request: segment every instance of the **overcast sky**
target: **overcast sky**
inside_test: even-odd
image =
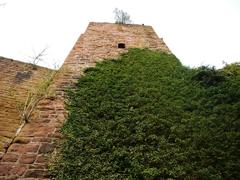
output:
[[[16,60],[29,61],[29,57],[39,52],[46,47],[48,47],[44,61],[39,64],[50,67],[56,63],[61,65],[77,39],[85,30],[89,22],[114,22],[114,16],[113,12],[114,8],[118,8],[127,11],[134,23],[139,24],[152,25],[159,37],[162,37],[171,50],[180,60],[185,66],[213,65],[217,67],[222,67],[222,60],[228,63],[240,61],[240,0],[100,0],[89,0],[85,1],[75,0],[0,0],[0,19],[0,56],[16,59]]]

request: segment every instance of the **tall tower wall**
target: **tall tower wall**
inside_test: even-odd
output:
[[[83,70],[88,67],[93,67],[96,63],[106,58],[116,58],[122,53],[127,52],[128,48],[148,48],[169,53],[171,52],[162,39],[159,38],[151,26],[139,25],[126,25],[106,23],[90,23],[85,33],[80,36],[64,63],[55,76],[49,90],[51,95],[41,100],[36,107],[30,120],[21,130],[17,137],[15,137],[7,147],[5,152],[2,155],[0,165],[0,179],[20,179],[24,178],[39,179],[49,178],[46,166],[47,158],[47,154],[53,152],[56,143],[61,136],[60,132],[60,128],[66,117],[67,113],[64,107],[64,93],[67,87],[73,87],[79,77],[83,74]]]

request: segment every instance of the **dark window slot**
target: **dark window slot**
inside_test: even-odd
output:
[[[123,43],[118,43],[118,48],[125,48],[125,44]]]

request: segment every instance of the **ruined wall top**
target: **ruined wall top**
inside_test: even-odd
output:
[[[69,61],[73,61],[73,59],[77,60],[82,59],[91,59],[91,61],[95,61],[99,59],[115,57],[115,56],[129,48],[148,48],[161,51],[168,53],[172,53],[164,42],[162,38],[160,39],[155,32],[151,26],[130,24],[101,23],[90,22],[84,34],[80,36],[65,62],[65,64],[70,63]],[[121,44],[125,46],[125,48],[121,48]]]
[[[60,70],[59,76],[55,80],[54,85],[61,89],[62,89],[60,83],[63,86],[67,86],[71,82],[76,82],[76,80],[82,73],[84,68],[95,66],[95,63],[104,60],[102,59],[116,58],[122,53],[126,52],[128,48],[148,48],[168,53],[172,53],[164,42],[162,38],[159,38],[151,26],[130,24],[101,23],[90,22],[85,32],[81,34],[79,38],[70,52],[63,65]]]

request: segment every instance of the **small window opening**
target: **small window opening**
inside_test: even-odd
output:
[[[125,48],[125,44],[123,43],[118,43],[118,48]]]

